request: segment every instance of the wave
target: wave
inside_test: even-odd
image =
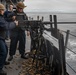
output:
[[[66,55],[66,59],[69,60],[71,60],[76,61],[76,54],[72,53],[71,51],[67,51]]]
[[[68,44],[70,47],[76,47],[76,39],[69,39]]]
[[[76,51],[76,39],[69,39],[68,44],[68,48],[71,50],[75,52],[75,53],[72,52],[67,49],[66,55],[66,59],[67,59],[71,60],[76,61],[76,53],[75,55]]]

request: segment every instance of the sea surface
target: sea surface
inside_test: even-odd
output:
[[[69,38],[67,46],[69,49],[68,49],[66,49],[66,61],[76,72],[76,36],[75,38],[76,34],[76,24],[58,24],[58,29],[61,30],[65,31],[70,30],[70,33],[74,35],[75,36],[69,35]],[[47,12],[49,13],[43,12],[39,13],[41,12],[26,12],[27,16],[28,14],[29,19],[32,19],[33,17],[33,20],[37,20],[37,16],[39,16],[41,20],[42,17],[44,17],[44,20],[42,21],[50,21],[49,16],[50,15],[57,15],[57,21],[60,22],[76,22],[76,14],[74,13],[55,13]],[[53,40],[52,36],[50,34],[52,33],[45,31],[43,32],[47,33],[43,35],[51,41]],[[67,64],[66,66],[67,70],[70,74],[71,75],[76,75],[76,74]],[[64,35],[64,38],[66,38],[66,33],[65,33],[61,31]],[[73,52],[69,51],[69,50],[70,49],[71,50],[75,52]],[[57,46],[56,42],[54,42],[56,46]],[[49,26],[50,25],[46,26],[49,27]],[[54,39],[57,41],[55,38]]]

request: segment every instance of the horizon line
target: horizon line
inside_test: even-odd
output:
[[[76,14],[76,12],[55,12],[47,11],[49,12],[43,11],[25,11],[23,12],[30,13],[61,13],[65,14],[63,13],[68,14]]]

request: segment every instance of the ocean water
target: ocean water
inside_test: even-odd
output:
[[[40,20],[42,18],[42,15],[44,17],[44,21],[49,21],[49,15],[57,15],[57,20],[58,22],[76,22],[76,14],[75,13],[73,14],[73,13],[50,13],[50,12],[46,13],[44,12],[44,13],[39,13],[39,12],[28,12],[26,13],[28,15],[28,17],[30,17],[33,18],[35,20],[37,19],[37,16],[39,16],[40,17]],[[70,49],[75,52],[75,53],[74,53],[68,50],[68,49],[66,49],[66,62],[69,63],[76,72],[76,54],[75,53],[76,53],[76,37],[69,35],[68,45],[67,46]],[[67,30],[70,30],[70,33],[76,36],[76,24],[58,24],[58,28],[59,30],[67,31]],[[50,32],[47,32],[45,31],[47,33],[47,35],[46,34],[44,34],[46,37],[49,38],[50,41],[52,41],[53,40],[52,37],[51,37]],[[66,64],[67,70],[70,73],[70,75],[76,75],[74,72],[75,72],[70,69]],[[66,37],[66,34],[62,32],[64,34],[64,39]],[[57,45],[55,42],[54,43]],[[30,18],[29,18],[30,19]],[[48,36],[49,35],[49,36]]]

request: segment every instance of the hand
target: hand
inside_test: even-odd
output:
[[[28,32],[27,30],[27,36],[31,35],[30,34],[29,30]]]
[[[14,22],[16,20],[16,16],[13,16],[12,19]]]
[[[14,23],[15,21],[16,26],[18,26],[18,21],[15,20]]]

